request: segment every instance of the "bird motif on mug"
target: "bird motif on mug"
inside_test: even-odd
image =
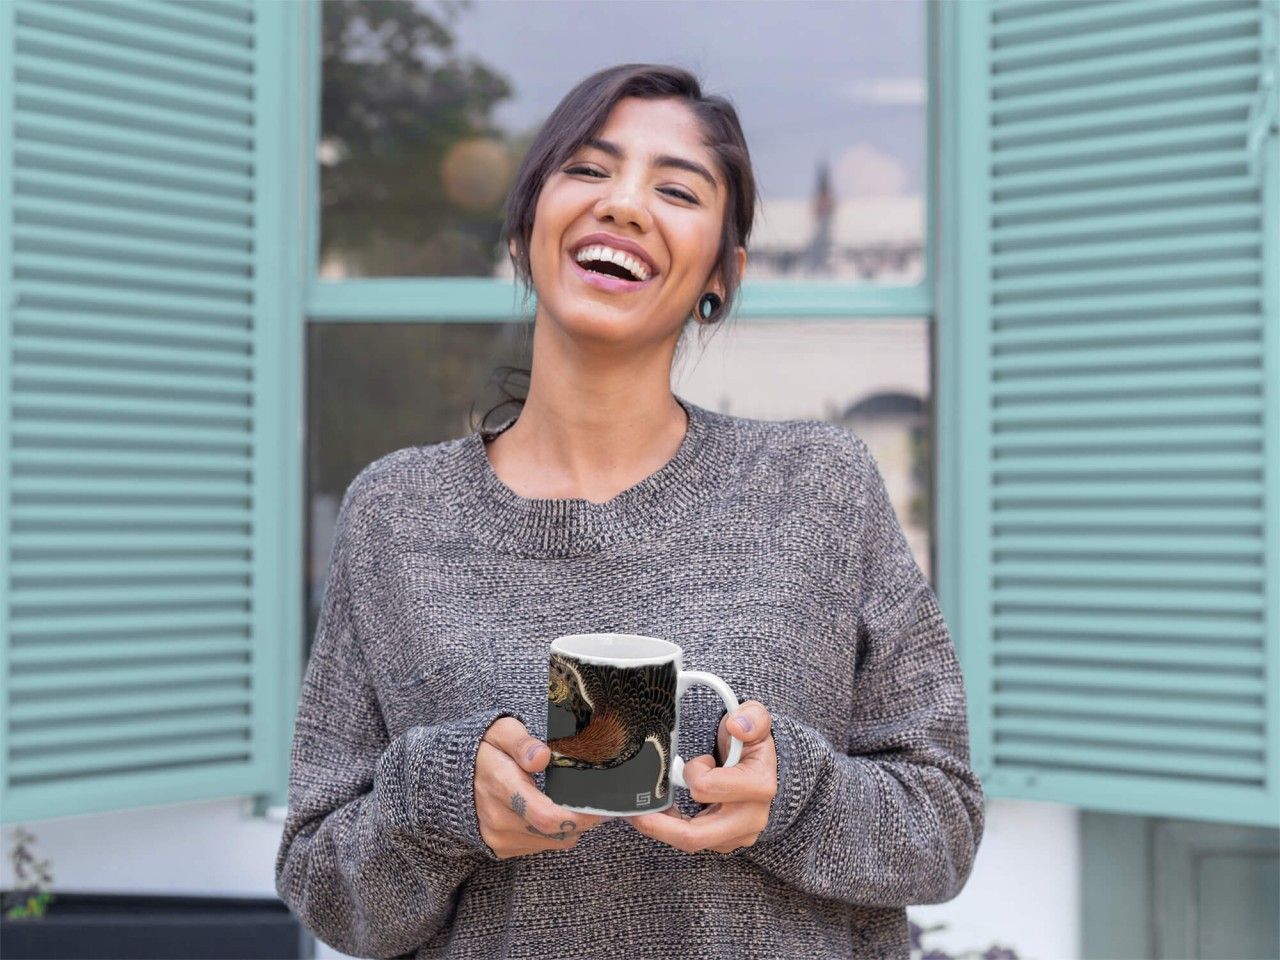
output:
[[[547,741],[552,755],[549,765],[582,769],[608,769],[621,765],[639,753],[646,742],[653,742],[660,759],[659,773],[653,796],[661,800],[667,793],[670,763],[670,743],[676,720],[676,664],[672,661],[656,665],[625,667],[592,664],[553,653],[550,660],[548,688],[549,701],[575,715],[575,734]]]

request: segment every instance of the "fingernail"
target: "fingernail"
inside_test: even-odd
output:
[[[533,762],[542,744],[535,743],[529,747],[526,753],[527,759],[529,762]]]
[[[740,714],[735,716],[740,729],[744,732],[749,733],[753,727],[750,719],[746,714]]]

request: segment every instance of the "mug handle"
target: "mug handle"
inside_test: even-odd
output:
[[[712,688],[721,696],[729,711],[737,710],[740,705],[739,699],[726,682],[713,674],[703,671],[680,671],[677,677],[676,701],[680,699],[691,685],[702,684]],[[684,759],[677,754],[674,758],[671,766],[670,779],[674,785],[688,790],[689,788],[683,777]],[[722,766],[726,769],[739,763],[744,741],[731,735],[731,744],[727,758]]]

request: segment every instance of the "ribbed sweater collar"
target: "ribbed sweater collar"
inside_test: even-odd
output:
[[[480,429],[461,439],[454,452],[459,490],[457,502],[463,522],[475,537],[502,551],[530,557],[566,557],[594,553],[610,545],[641,540],[692,509],[724,482],[732,451],[723,417],[678,396],[674,397],[689,415],[686,433],[674,456],[655,472],[602,504],[582,498],[527,498],[516,493],[496,475],[483,445],[513,425],[519,414],[490,430]]]

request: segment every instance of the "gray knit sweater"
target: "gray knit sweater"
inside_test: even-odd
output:
[[[359,957],[574,958],[907,958],[909,950],[905,905],[943,902],[962,890],[984,828],[984,791],[970,767],[965,692],[953,644],[933,591],[910,552],[872,455],[856,433],[818,420],[765,421],[718,413],[677,397],[690,418],[683,444],[662,468],[608,501],[523,498],[496,477],[482,444],[499,429],[388,453],[361,470],[342,500],[318,629],[300,693],[293,738],[288,810],[275,865],[277,892],[311,932],[343,953]],[[709,670],[771,711],[780,785],[759,841],[732,854],[683,852],[644,835],[622,818],[591,828],[573,847],[500,860],[481,838],[473,795],[476,752],[489,724],[507,714],[546,740],[548,647],[561,634],[598,631],[639,632],[681,644],[685,669]],[[681,701],[679,753],[686,759],[712,753],[723,704],[709,689],[693,686]],[[675,806],[693,815],[703,807],[677,787]]]

